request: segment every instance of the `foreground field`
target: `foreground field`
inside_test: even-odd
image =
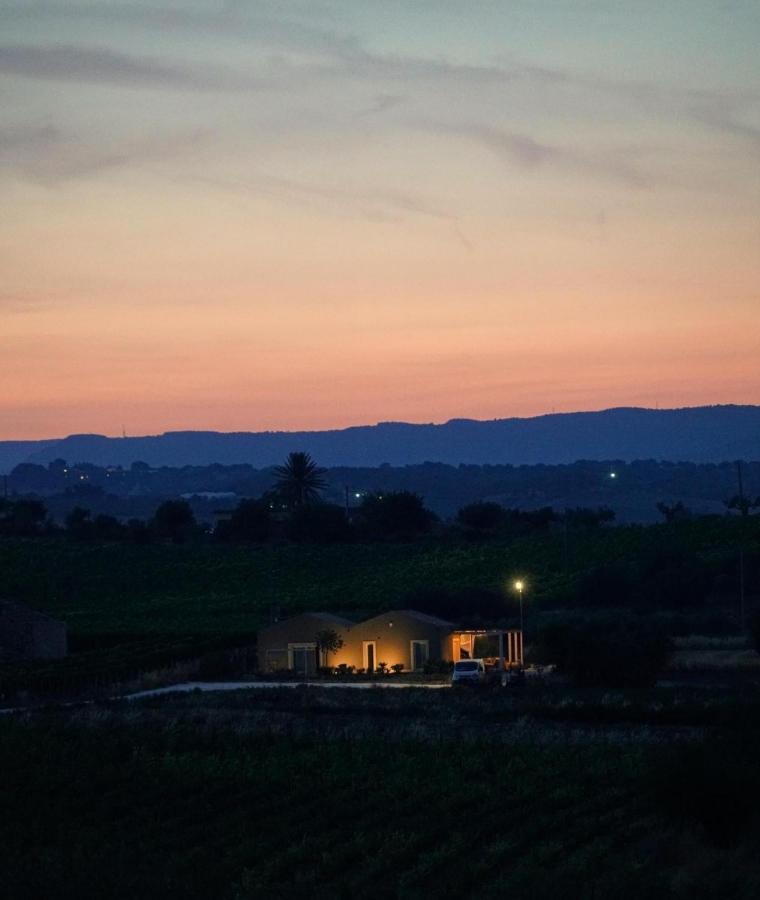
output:
[[[319,896],[467,897],[521,894],[532,898],[755,897],[760,887],[754,812],[738,801],[739,791],[756,800],[757,785],[734,783],[746,774],[726,742],[726,723],[747,722],[742,698],[714,698],[726,721],[711,736],[721,767],[710,767],[703,728],[716,728],[698,694],[623,696],[579,693],[569,705],[558,695],[475,695],[447,691],[420,698],[409,692],[288,691],[254,697],[242,695],[164,698],[0,720],[0,855],[4,897],[235,898]],[[692,786],[703,804],[682,804]],[[726,764],[737,776],[726,782]]]

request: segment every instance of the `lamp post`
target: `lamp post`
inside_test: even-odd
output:
[[[521,669],[524,664],[524,630],[523,625],[524,621],[523,614],[523,598],[524,584],[523,580],[519,579],[514,582],[514,587],[518,594],[519,598],[520,620],[520,661]]]
[[[518,593],[519,597],[520,609],[520,631],[523,632],[523,598],[524,582],[521,580],[516,580],[514,584],[514,588]]]

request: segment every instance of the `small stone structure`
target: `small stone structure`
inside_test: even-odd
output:
[[[27,606],[14,601],[0,600],[0,662],[18,661],[40,659],[57,659],[65,657],[67,653],[67,630],[65,624]]]

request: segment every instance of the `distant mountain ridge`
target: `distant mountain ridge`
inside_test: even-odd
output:
[[[700,462],[719,462],[736,459],[760,460],[760,405],[722,405],[663,410],[623,407],[599,411],[549,414],[535,417],[488,420],[454,419],[442,424],[382,423],[336,430],[288,432],[247,432],[181,431],[152,436],[118,438],[81,434],[57,440],[0,442],[0,472],[7,472],[22,462],[44,464],[61,457],[71,463],[86,462],[104,466],[128,466],[139,459],[154,467],[246,463],[259,468],[279,464],[291,450],[309,451],[322,466],[401,466],[429,461],[455,464],[560,464],[583,460],[622,460],[651,459]]]

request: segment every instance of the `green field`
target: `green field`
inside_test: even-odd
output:
[[[760,792],[725,746],[725,733],[740,721],[747,731],[746,705],[712,697],[725,719],[717,732],[699,697],[652,692],[636,695],[575,694],[569,707],[559,695],[401,691],[319,691],[314,689],[169,698],[0,719],[0,866],[3,898],[99,898],[417,897],[641,898],[756,897],[760,887],[755,806]]]
[[[760,516],[743,523],[736,519],[701,520],[676,526],[632,526],[569,534],[567,541],[561,532],[509,542],[457,542],[433,539],[417,543],[316,546],[290,544],[230,547],[211,544],[141,546],[121,543],[79,543],[60,539],[0,540],[0,596],[20,598],[65,620],[72,634],[186,635],[250,633],[268,619],[273,605],[289,613],[319,609],[362,615],[406,604],[413,591],[443,588],[451,590],[479,587],[503,591],[505,617],[517,615],[516,598],[505,588],[517,574],[527,579],[526,604],[537,610],[573,605],[579,577],[595,567],[613,562],[635,563],[670,546],[696,554],[716,571],[735,566],[738,543],[744,541],[748,554],[760,552]]]

